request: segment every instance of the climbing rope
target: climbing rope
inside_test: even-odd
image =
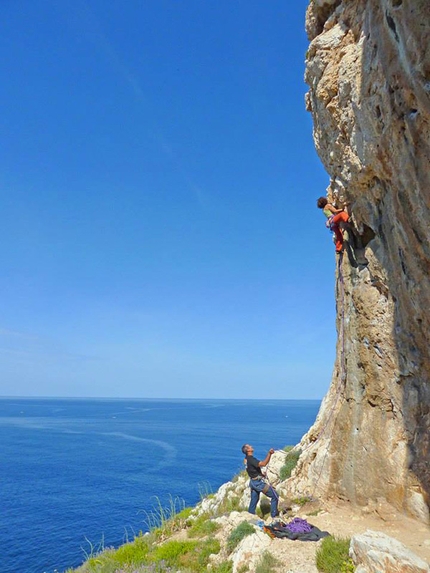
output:
[[[311,444],[313,445],[321,438],[328,426],[333,416],[340,396],[342,387],[346,381],[346,368],[345,335],[345,305],[344,294],[345,296],[344,280],[342,270],[343,253],[340,253],[338,263],[338,270],[337,285],[340,285],[340,328],[341,346],[340,369],[334,402],[322,430],[315,441]],[[315,482],[312,493],[310,497],[313,498],[322,474],[332,437],[332,433],[331,433],[328,440],[326,449],[319,473]]]
[[[302,453],[315,445],[324,435],[333,417],[341,392],[343,386],[346,381],[346,353],[345,330],[345,292],[344,279],[342,271],[343,253],[340,253],[338,260],[338,268],[337,285],[339,294],[340,308],[340,325],[339,329],[340,333],[340,370],[337,383],[334,401],[324,424],[315,441],[308,444],[302,451]],[[312,500],[319,483],[328,453],[332,437],[332,432],[329,437],[319,473],[313,487],[312,493],[308,497]],[[274,488],[267,477],[267,468],[266,471],[266,478],[269,484],[275,492]],[[275,450],[287,456],[289,452],[285,452],[282,450]],[[336,421],[336,415],[334,422]]]
[[[269,462],[266,467],[265,470],[265,475],[263,475],[264,479],[265,479],[272,490],[274,495],[278,502],[279,502],[279,496],[277,492],[271,482],[268,476],[268,467],[270,462]],[[264,491],[263,493],[265,493]]]

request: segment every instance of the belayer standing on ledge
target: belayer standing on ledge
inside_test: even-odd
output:
[[[320,197],[317,201],[317,208],[323,209],[323,213],[327,218],[326,226],[335,233],[336,239],[336,253],[341,253],[343,246],[343,236],[342,231],[339,226],[340,222],[348,223],[349,219],[348,213],[343,209],[338,209],[334,207],[331,203],[329,203],[326,197]]]
[[[271,517],[273,518],[278,515],[278,503],[279,497],[275,489],[270,484],[266,482],[262,473],[261,468],[267,466],[274,452],[271,448],[265,458],[262,462],[253,456],[254,450],[252,446],[248,444],[242,445],[242,451],[245,456],[246,470],[250,478],[249,484],[251,492],[251,499],[248,511],[252,514],[256,514],[256,508],[261,492],[271,499]]]

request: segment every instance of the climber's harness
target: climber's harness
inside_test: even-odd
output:
[[[332,222],[334,217],[334,215],[333,215],[329,217],[326,222],[326,227],[327,227],[329,231],[334,231],[334,227]]]
[[[265,483],[262,493],[266,494],[269,490],[271,487],[271,485],[266,482],[264,476],[261,475],[254,478],[250,478],[252,482],[253,481],[264,481]]]

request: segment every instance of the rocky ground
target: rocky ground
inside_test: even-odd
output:
[[[361,508],[342,501],[314,499],[303,504],[304,500],[292,500],[288,496],[288,481],[279,482],[279,470],[284,458],[282,454],[275,454],[269,468],[269,478],[279,491],[281,499],[280,506],[284,512],[282,519],[287,522],[294,517],[300,517],[324,531],[328,531],[333,536],[351,539],[370,530],[389,536],[389,540],[383,538],[382,544],[387,542],[388,552],[394,555],[395,568],[379,567],[379,560],[375,568],[369,567],[360,571],[407,573],[430,572],[430,526],[398,512],[382,499],[378,502],[372,502]],[[315,554],[321,542],[309,542],[291,541],[287,539],[272,539],[256,525],[256,532],[243,540],[228,558],[233,560],[233,572],[237,573],[246,565],[250,573],[254,572],[258,561],[264,551],[268,551],[283,565],[278,568],[284,573],[317,573]],[[225,484],[212,496],[202,501],[196,509],[197,514],[214,515],[217,522],[222,526],[217,535],[223,547],[230,532],[244,521],[256,523],[259,518],[244,511],[223,511],[224,507],[236,503],[239,508],[247,507],[249,498],[248,478],[243,474],[234,480]],[[403,551],[400,557],[395,554],[397,550],[394,539],[405,545],[405,562],[408,561],[407,550],[417,557],[418,565],[396,566],[403,560]],[[222,550],[219,555],[214,557],[214,565],[226,558]],[[263,500],[263,512],[269,510]],[[419,565],[419,558],[424,562]],[[415,562],[412,555],[411,562]]]
[[[316,515],[308,516],[308,510],[304,506],[296,515],[305,518],[314,525],[336,536],[350,538],[367,530],[371,530],[381,532],[400,541],[415,554],[430,564],[430,531],[428,527],[414,520],[398,515],[392,514],[383,518],[376,513],[365,513],[355,509],[348,503],[328,503],[321,506],[321,511]],[[315,562],[315,553],[319,543],[291,541],[282,539],[270,541],[270,551],[292,572],[299,573],[317,573]],[[315,509],[311,507],[309,513],[313,513]]]
[[[349,504],[344,502],[320,504],[314,501],[293,514],[306,519],[307,521],[337,537],[352,538],[369,530],[382,533],[401,542],[414,554],[430,565],[430,529],[426,525],[399,514],[379,515],[376,509],[372,513],[355,509]],[[315,553],[321,542],[308,542],[292,541],[285,539],[272,539],[257,528],[255,535],[245,538],[232,557],[234,562],[236,572],[245,563],[251,572],[262,553],[267,550],[283,564],[279,570],[285,573],[318,573],[315,562]],[[225,537],[240,523],[244,521],[254,522],[256,517],[244,512],[232,512],[216,519],[222,526],[221,537]]]

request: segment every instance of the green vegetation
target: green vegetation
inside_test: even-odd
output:
[[[108,549],[88,559],[82,567],[78,569],[79,573],[114,573],[118,571],[122,573],[136,573],[145,572],[156,573],[178,569],[192,573],[202,573],[206,571],[210,555],[220,552],[220,543],[212,537],[202,541],[193,540],[189,541],[170,540],[160,545],[154,544],[154,537],[150,535],[136,538],[133,542],[125,544],[116,550]],[[220,569],[219,573],[229,573],[227,565],[223,565],[224,569]]]
[[[355,567],[352,559],[351,558],[347,558],[349,559],[343,563],[342,563],[340,571],[340,573],[354,573],[355,571]]]
[[[197,546],[197,541],[181,541],[171,540],[155,548],[150,560],[158,562],[163,561],[170,565],[175,564],[180,562],[183,556],[190,552],[194,552]]]
[[[277,559],[270,553],[268,551],[264,551],[257,565],[256,569],[256,573],[273,573],[277,567],[281,565],[281,562]]]
[[[232,573],[233,566],[231,561],[224,561],[218,565],[213,567],[210,569],[211,573]]]
[[[227,540],[227,550],[231,553],[240,542],[243,539],[247,536],[255,533],[255,529],[252,525],[245,521],[244,521],[235,528],[230,534]]]
[[[350,539],[338,538],[330,536],[323,539],[321,544],[316,553],[316,566],[321,573],[354,573],[354,566],[349,556]]]
[[[240,497],[235,495],[231,497],[225,497],[221,504],[217,505],[215,510],[211,511],[210,516],[211,518],[218,517],[224,515],[233,511],[241,511],[245,509],[241,506],[240,501]]]
[[[220,527],[220,525],[211,520],[208,515],[201,515],[193,521],[191,526],[188,531],[188,536],[193,538],[198,537],[204,537],[209,536],[216,532]]]
[[[149,553],[150,541],[155,539],[153,536],[138,536],[132,543],[127,543],[116,549],[104,549],[100,546],[100,552],[96,553],[93,545],[90,543],[91,553],[84,552],[87,559],[82,567],[78,568],[79,573],[91,573],[95,572],[100,573],[113,573],[121,568],[125,570],[128,566],[145,562]]]
[[[213,498],[214,496],[211,486],[209,482],[205,481],[198,484],[198,488],[199,494],[201,500],[208,498]]]
[[[245,508],[240,507],[240,500],[239,496],[235,496],[227,499],[222,503],[220,507],[220,511],[222,514],[227,513],[229,513],[233,511],[240,511]]]
[[[235,474],[231,480],[232,483],[236,483],[239,479],[239,478],[243,477],[247,477],[247,474],[246,469],[244,469]]]
[[[218,517],[232,511],[240,511],[244,509],[240,504],[240,497],[236,495],[230,495],[233,493],[230,491],[223,499],[220,503],[215,504],[215,509],[209,510],[210,514],[210,517]],[[210,485],[206,482],[198,484],[199,494],[201,500],[207,499],[211,499],[215,498],[215,494],[211,492]],[[237,480],[241,474],[235,476],[232,481]]]
[[[191,507],[185,507],[185,502],[181,498],[169,496],[168,506],[164,507],[161,503],[158,497],[155,497],[156,503],[151,511],[144,511],[146,518],[144,520],[150,531],[154,531],[159,534],[169,535],[178,530],[186,526],[186,523],[192,511]]]
[[[306,503],[310,501],[310,498],[305,496],[306,497],[301,497],[292,499],[291,502],[296,505],[302,506],[306,504]]]
[[[256,515],[259,517],[263,519],[264,518],[264,514],[262,510],[261,509],[260,505],[258,505],[256,511]]]
[[[293,446],[287,446],[283,450],[287,452],[285,459],[284,464],[281,468],[280,473],[280,477],[281,481],[288,479],[291,475],[292,471],[296,466],[299,458],[301,454],[301,450],[293,450]]]
[[[194,571],[206,571],[209,560],[210,555],[219,553],[221,548],[220,543],[217,539],[209,538],[203,542],[199,542],[197,554],[197,563],[196,561],[197,568],[191,569]]]
[[[170,497],[168,507],[164,509],[157,497],[157,504],[154,510],[146,514],[146,520],[150,527],[150,533],[137,536],[132,542],[126,543],[117,549],[109,548],[105,550],[103,539],[100,544],[95,545],[88,541],[90,547],[89,551],[84,551],[86,562],[74,572],[78,573],[171,573],[180,569],[183,573],[201,573],[206,572],[210,555],[220,553],[220,542],[213,538],[213,534],[220,526],[209,519],[208,515],[200,516],[194,520],[190,519],[192,512],[192,508],[185,508],[183,502],[177,498]],[[200,538],[187,540],[169,539],[175,532],[188,528],[191,537]],[[226,561],[214,569],[214,573],[231,573],[231,563]],[[67,573],[74,573],[71,568]]]
[[[210,556],[219,553],[221,548],[220,543],[213,535],[222,527],[211,518],[240,509],[240,497],[230,491],[230,497],[226,496],[223,502],[211,512],[197,516],[193,514],[193,508],[185,507],[184,501],[176,497],[169,496],[167,507],[163,506],[157,496],[154,508],[145,514],[145,522],[150,532],[145,534],[141,532],[133,540],[124,544],[118,548],[105,548],[103,539],[99,544],[94,544],[87,540],[90,550],[84,551],[85,563],[76,569],[68,569],[66,573],[173,573],[177,571],[184,573],[205,573],[208,569]],[[230,553],[243,538],[255,532],[254,526],[244,521],[230,534],[226,547]],[[229,559],[210,567],[212,573],[232,573],[233,564]],[[201,495],[212,496],[207,489],[203,490],[202,486]],[[260,573],[270,573],[270,569],[261,569]],[[184,529],[189,537],[184,539]]]
[[[119,547],[114,553],[116,563],[123,565],[130,565],[137,562],[144,562],[149,552],[149,546],[145,541],[143,537],[135,539],[135,542],[125,544]]]

